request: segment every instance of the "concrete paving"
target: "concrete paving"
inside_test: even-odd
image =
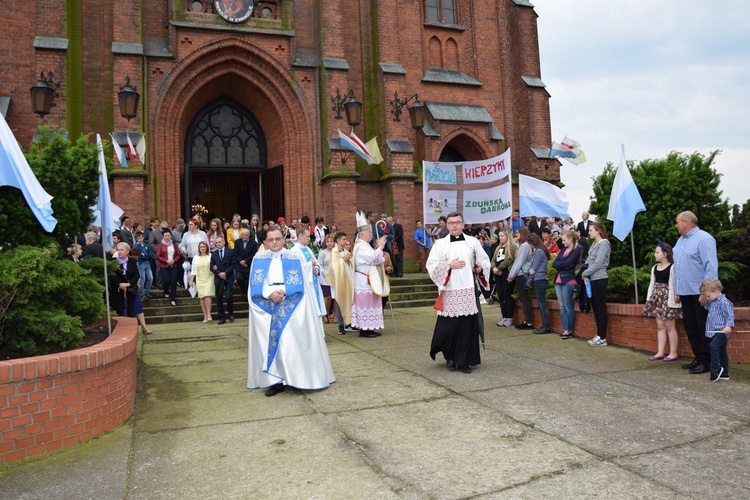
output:
[[[729,381],[709,383],[708,374],[690,375],[677,363],[649,362],[648,354],[617,347],[590,348],[583,340],[560,340],[559,335],[542,335],[494,326],[500,308],[485,305],[487,344],[481,363],[470,375],[448,370],[442,360],[432,361],[427,354],[435,318],[432,308],[396,309],[397,334],[387,314],[384,336],[374,339],[337,335],[335,325],[326,325],[327,341],[337,381],[327,390],[311,392],[290,390],[271,398],[246,389],[247,319],[224,325],[193,323],[158,325],[139,344],[139,380],[135,414],[126,425],[91,442],[32,461],[8,466],[0,474],[0,497],[17,499],[54,498],[70,499],[395,498],[543,498],[750,498],[750,367],[732,365]]]

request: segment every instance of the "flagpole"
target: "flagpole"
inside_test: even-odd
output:
[[[634,243],[633,233],[631,229],[630,235],[631,243],[631,248],[633,263],[634,280],[635,290],[635,304],[639,304],[638,291],[637,275],[636,266],[636,261]]]
[[[105,249],[103,256],[104,265],[103,266],[104,276],[105,296],[107,319],[108,335],[112,335],[111,316],[110,303],[108,282],[107,261],[107,250]],[[102,227],[101,225],[102,233],[105,229],[104,220],[104,211],[103,207],[100,211],[100,220],[102,223]],[[102,240],[106,242],[104,236],[102,234]],[[105,246],[103,244],[103,249]]]

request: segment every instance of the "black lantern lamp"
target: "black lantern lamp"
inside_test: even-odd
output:
[[[400,117],[403,109],[410,101],[414,100],[413,104],[408,109],[410,119],[412,128],[418,130],[423,128],[425,121],[425,108],[420,102],[416,93],[409,97],[404,99],[398,99],[398,92],[394,92],[394,99],[389,101],[392,108],[392,113],[394,116],[394,121],[401,121]]]
[[[336,96],[331,98],[333,105],[332,110],[336,112],[335,119],[342,119],[341,110],[345,112],[347,123],[352,127],[356,127],[362,120],[363,104],[354,97],[353,89],[351,89],[342,97],[338,87],[336,90]]]
[[[361,102],[357,101],[353,94],[350,96],[348,101],[344,104],[344,108],[347,122],[351,127],[355,127],[361,122],[363,109],[363,105]]]
[[[33,112],[41,117],[50,113],[52,105],[54,107],[54,99],[56,96],[56,89],[60,87],[60,83],[53,80],[53,73],[50,71],[46,77],[42,71],[40,74],[40,78],[35,86],[30,88]]]
[[[136,117],[137,113],[140,96],[137,92],[135,87],[131,85],[129,75],[127,75],[125,85],[120,87],[120,92],[118,92],[118,98],[121,116],[129,120]]]

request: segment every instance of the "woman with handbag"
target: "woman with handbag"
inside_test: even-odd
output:
[[[589,235],[594,241],[590,249],[587,261],[588,267],[582,274],[585,283],[590,283],[591,291],[591,303],[597,328],[597,335],[587,343],[592,347],[607,346],[606,338],[608,322],[606,292],[608,281],[607,268],[610,260],[611,246],[607,238],[606,229],[602,223],[596,221],[589,224]]]
[[[573,297],[576,287],[576,267],[580,260],[581,256],[581,250],[577,243],[579,238],[576,230],[569,230],[564,232],[562,238],[564,249],[558,253],[556,260],[553,263],[553,267],[558,271],[553,281],[559,305],[563,331],[561,339],[571,339],[575,323],[575,313]]]
[[[520,324],[516,325],[516,329],[522,330],[527,329],[533,329],[531,322],[531,304],[527,291],[531,282],[528,278],[534,254],[531,247],[527,242],[530,232],[526,226],[520,226],[518,229],[518,238],[519,248],[514,262],[508,274],[507,282],[515,282],[518,289],[523,311],[523,320]]]
[[[177,273],[180,260],[180,253],[178,245],[172,239],[172,231],[167,227],[162,230],[162,241],[157,245],[156,258],[157,264],[160,270],[165,298],[169,298],[172,306],[176,306]]]
[[[211,322],[212,318],[212,298],[215,294],[214,276],[210,268],[210,261],[211,257],[208,243],[201,241],[198,245],[198,253],[193,257],[189,279],[189,287],[195,283],[202,311],[204,316],[203,323]]]

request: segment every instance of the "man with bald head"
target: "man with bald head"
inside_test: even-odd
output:
[[[675,300],[682,304],[683,324],[695,358],[691,363],[681,366],[692,374],[706,373],[710,370],[709,340],[705,335],[707,311],[700,302],[700,285],[705,279],[718,279],[718,263],[716,243],[712,236],[698,227],[698,220],[695,214],[685,210],[676,217],[676,228],[681,236],[674,247],[674,286]]]

